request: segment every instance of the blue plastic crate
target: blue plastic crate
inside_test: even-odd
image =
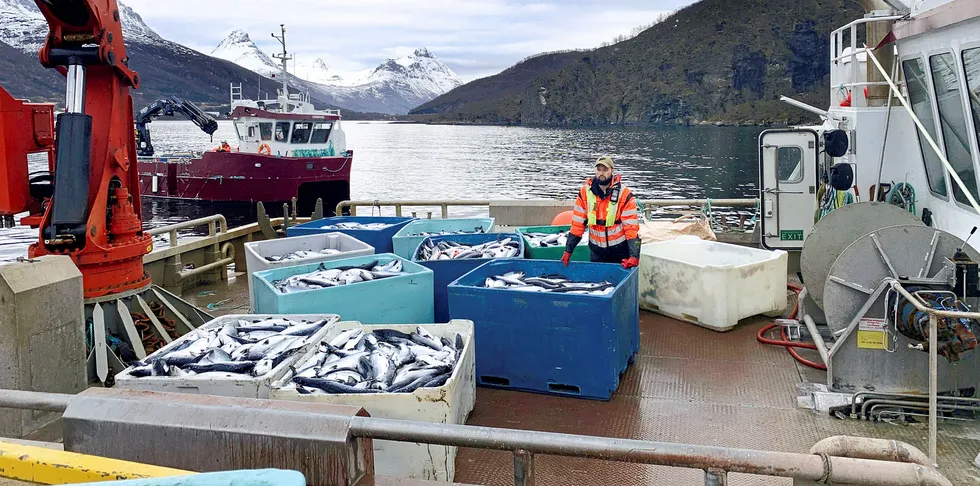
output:
[[[306,478],[301,472],[293,470],[271,469],[258,469],[254,470],[242,470],[202,473],[164,477],[110,481],[91,483],[76,483],[79,484],[126,486],[306,486]]]
[[[351,236],[375,248],[375,253],[393,253],[392,237],[406,225],[412,222],[415,218],[397,217],[377,217],[339,216],[312,221],[287,228],[286,233],[287,237],[298,236],[336,232],[340,232]],[[344,222],[364,223],[380,223],[393,225],[381,230],[356,230],[326,229],[322,227]]]
[[[273,282],[295,275],[316,271],[320,264],[309,264],[263,271],[254,274],[255,282],[256,314],[314,314],[327,313],[340,315],[343,320],[353,320],[371,324],[433,323],[433,271],[389,253],[327,261],[321,263],[326,269],[360,265],[377,260],[382,265],[397,259],[402,261],[404,275],[351,284],[284,294],[275,289]]]
[[[413,259],[416,248],[427,236],[412,236],[421,232],[458,231],[472,231],[476,228],[482,228],[484,233],[490,233],[494,228],[495,218],[458,218],[456,219],[419,219],[411,222],[399,230],[392,239],[393,253],[407,259]]]
[[[573,261],[567,268],[559,261],[533,260],[504,260],[489,262],[459,278],[447,287],[450,312],[453,318],[474,320],[476,338],[477,380],[478,385],[607,400],[619,386],[619,377],[633,360],[639,348],[638,279],[636,269],[626,270],[619,265]],[[545,292],[529,292],[483,287],[486,278],[512,271],[524,272],[528,276],[559,274],[578,281],[610,281],[617,285],[608,295],[575,295]]]
[[[518,244],[518,256],[500,260],[515,259],[524,259],[524,242],[520,235],[513,233],[489,233],[487,234],[463,235],[450,235],[426,238],[417,247],[413,252],[412,261],[432,270],[434,274],[434,316],[437,323],[448,322],[452,319],[447,296],[447,287],[455,280],[492,259],[468,259],[452,260],[418,261],[418,254],[424,244],[429,240],[434,244],[444,241],[451,241],[467,245],[476,245],[509,238]]]

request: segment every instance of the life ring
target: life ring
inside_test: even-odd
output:
[[[258,151],[259,154],[271,155],[271,148],[269,144],[265,143],[264,143],[259,146]]]

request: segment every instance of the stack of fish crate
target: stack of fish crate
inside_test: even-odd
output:
[[[275,399],[357,406],[364,408],[373,417],[451,424],[464,424],[475,403],[475,356],[474,327],[471,321],[455,320],[444,324],[400,325],[365,325],[358,322],[339,322],[322,338],[322,342],[345,350],[349,363],[325,355],[319,346],[312,347],[296,364],[293,371],[284,373],[272,386],[270,398]],[[416,443],[374,440],[375,473],[382,476],[437,481],[454,481],[456,447]],[[388,382],[411,381],[410,373],[422,373],[441,357],[436,347],[453,354],[451,371],[440,379],[441,385],[416,388],[410,391],[392,392]],[[381,357],[378,345],[357,342],[368,337],[370,333],[376,341],[396,342],[406,357],[396,374],[386,370],[393,362]],[[321,382],[332,374],[347,374],[348,385],[338,391],[339,385]],[[436,339],[418,338],[420,328]],[[401,333],[413,335],[410,340],[392,336]],[[356,354],[360,348],[369,351],[368,357]],[[366,380],[357,384],[358,377]],[[318,383],[326,389],[317,388]],[[351,332],[360,329],[363,333]]]
[[[254,274],[260,271],[322,262],[326,261],[375,254],[375,248],[346,234],[336,232],[244,243],[247,269],[250,303],[251,309],[255,311],[255,283]]]
[[[282,375],[305,354],[327,336],[340,318],[334,314],[277,315],[249,314],[218,317],[167,345],[115,375],[115,386],[119,388],[153,391],[187,393],[247,398],[269,398],[269,384]],[[284,327],[281,323],[285,318],[296,325]],[[241,334],[249,334],[256,344],[251,344]],[[240,353],[246,346],[250,347],[251,355]],[[239,351],[227,352],[233,348]]]
[[[493,232],[495,218],[453,218],[451,219],[421,219],[413,221],[399,230],[392,238],[393,253],[407,259],[412,259],[419,244],[425,239],[432,236],[441,236],[441,233],[452,234],[476,234]]]
[[[638,277],[635,269],[625,270],[620,265],[580,262],[566,266],[560,261],[532,260],[504,260],[489,262],[462,276],[448,286],[448,301],[452,318],[473,320],[476,331],[477,381],[479,385],[604,400],[608,400],[619,386],[619,378],[634,359],[639,347]],[[552,280],[558,275],[576,282],[610,282],[605,291],[595,294],[585,294],[531,289],[517,290],[510,284],[488,287],[487,282],[501,276],[516,283],[520,278],[541,277]]]
[[[376,253],[393,253],[392,237],[405,226],[414,220],[414,218],[398,217],[374,217],[340,216],[316,220],[287,228],[286,233],[287,237],[338,232],[351,236],[373,247]]]
[[[261,271],[255,273],[256,286],[255,290],[256,312],[273,314],[328,313],[339,314],[343,320],[354,320],[376,324],[399,323],[433,323],[433,274],[432,270],[392,254],[386,253]],[[323,276],[329,270],[344,270],[360,267],[371,273],[369,269],[396,263],[401,266],[401,271],[393,276],[366,278],[345,283]],[[296,287],[285,285],[291,281],[298,282]]]
[[[479,245],[496,242],[505,242],[516,245],[517,252],[515,256],[497,259],[522,259],[524,254],[524,242],[520,235],[513,233],[489,233],[487,234],[459,235],[440,236],[428,238],[419,243],[412,258],[413,262],[432,270],[434,281],[434,314],[436,322],[446,322],[452,317],[449,308],[447,293],[448,285],[465,274],[493,259],[483,258],[468,258],[427,260],[422,256],[423,248],[427,245],[438,245],[443,242],[469,246]]]

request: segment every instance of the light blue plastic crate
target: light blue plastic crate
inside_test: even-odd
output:
[[[413,259],[416,248],[427,236],[413,236],[421,232],[461,231],[473,231],[477,228],[482,228],[484,233],[489,233],[494,229],[495,218],[457,218],[455,219],[420,219],[411,222],[399,230],[392,239],[393,253],[407,259]]]
[[[376,253],[393,253],[392,237],[415,218],[396,217],[339,216],[312,221],[287,228],[286,233],[287,237],[301,236],[334,232],[340,232],[351,236],[373,247]],[[349,223],[380,223],[393,225],[380,230],[358,230],[326,229],[322,227],[344,222]]]
[[[396,259],[402,261],[404,275],[351,284],[284,294],[275,289],[273,282],[292,276],[316,271],[321,264],[310,264],[256,272],[255,277],[256,314],[313,314],[322,313],[339,314],[343,320],[353,320],[371,324],[405,324],[434,322],[433,299],[433,271],[391,253],[368,256],[333,260],[321,263],[326,269],[362,265],[376,260],[381,266]]]
[[[497,387],[604,400],[608,400],[619,386],[619,377],[634,359],[639,346],[638,276],[635,269],[627,270],[616,264],[574,262],[566,268],[561,261],[539,260],[497,260],[488,262],[454,281],[448,288],[450,312],[454,319],[465,319],[474,321],[477,364],[477,383],[481,386]],[[522,272],[527,276],[560,275],[579,281],[609,281],[617,285],[612,293],[604,295],[578,295],[544,292],[530,292],[482,287],[486,278],[513,271]]]
[[[292,470],[272,469],[260,469],[258,470],[248,470],[226,471],[210,473],[198,473],[187,475],[90,483],[77,483],[80,484],[127,486],[306,486],[305,476],[300,472]]]
[[[434,273],[434,303],[435,323],[447,322],[452,319],[449,307],[447,292],[447,286],[460,277],[492,259],[470,259],[419,261],[417,255],[425,241],[431,240],[434,245],[444,241],[450,241],[465,245],[477,245],[495,241],[500,241],[508,238],[518,244],[518,255],[514,257],[498,259],[524,259],[524,239],[517,233],[489,233],[487,234],[463,235],[450,235],[433,237],[422,240],[413,252],[412,261],[431,269]]]

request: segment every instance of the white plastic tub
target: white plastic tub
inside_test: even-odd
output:
[[[229,323],[233,324],[240,319],[249,321],[268,318],[280,318],[311,321],[326,319],[327,323],[309,339],[305,346],[264,375],[256,377],[242,374],[240,378],[227,378],[167,377],[159,376],[137,377],[130,375],[131,367],[115,375],[115,387],[120,388],[150,391],[185,393],[246,398],[269,398],[270,385],[276,378],[281,376],[304,355],[322,340],[340,320],[340,316],[335,314],[297,315],[253,315],[228,315],[219,317],[205,324],[158,350],[145,359],[151,362],[154,357],[162,355],[187,340],[197,338],[198,331],[219,328]]]
[[[393,329],[410,334],[420,325],[437,337],[454,338],[458,332],[464,340],[463,351],[451,377],[444,386],[436,388],[420,388],[412,393],[372,394],[300,394],[293,388],[281,388],[290,382],[284,377],[286,370],[282,370],[277,381],[271,385],[270,399],[276,399],[346,405],[362,407],[373,417],[463,425],[474,406],[476,393],[474,335],[473,321],[453,320],[446,324],[376,325],[364,325],[355,321],[338,322],[322,340],[328,341],[343,331],[354,328],[360,328],[367,332],[376,329]],[[437,481],[452,481],[455,474],[456,447],[380,440],[373,440],[375,473],[381,476]],[[317,352],[312,347],[298,362],[302,363]]]
[[[642,245],[639,272],[639,303],[641,308],[718,331],[725,331],[734,328],[741,319],[763,313],[782,311],[787,305],[786,284],[788,255],[784,250],[768,251],[712,241],[705,241],[693,236],[684,236],[671,240]]]
[[[372,246],[346,234],[340,233],[325,233],[314,235],[284,238],[245,243],[244,247],[248,277],[250,309],[253,313],[256,309],[254,291],[254,274],[259,271],[315,263],[332,260],[374,254],[376,250]],[[338,254],[318,256],[279,262],[268,261],[265,257],[283,255],[298,251],[318,251],[325,249],[340,250]]]

